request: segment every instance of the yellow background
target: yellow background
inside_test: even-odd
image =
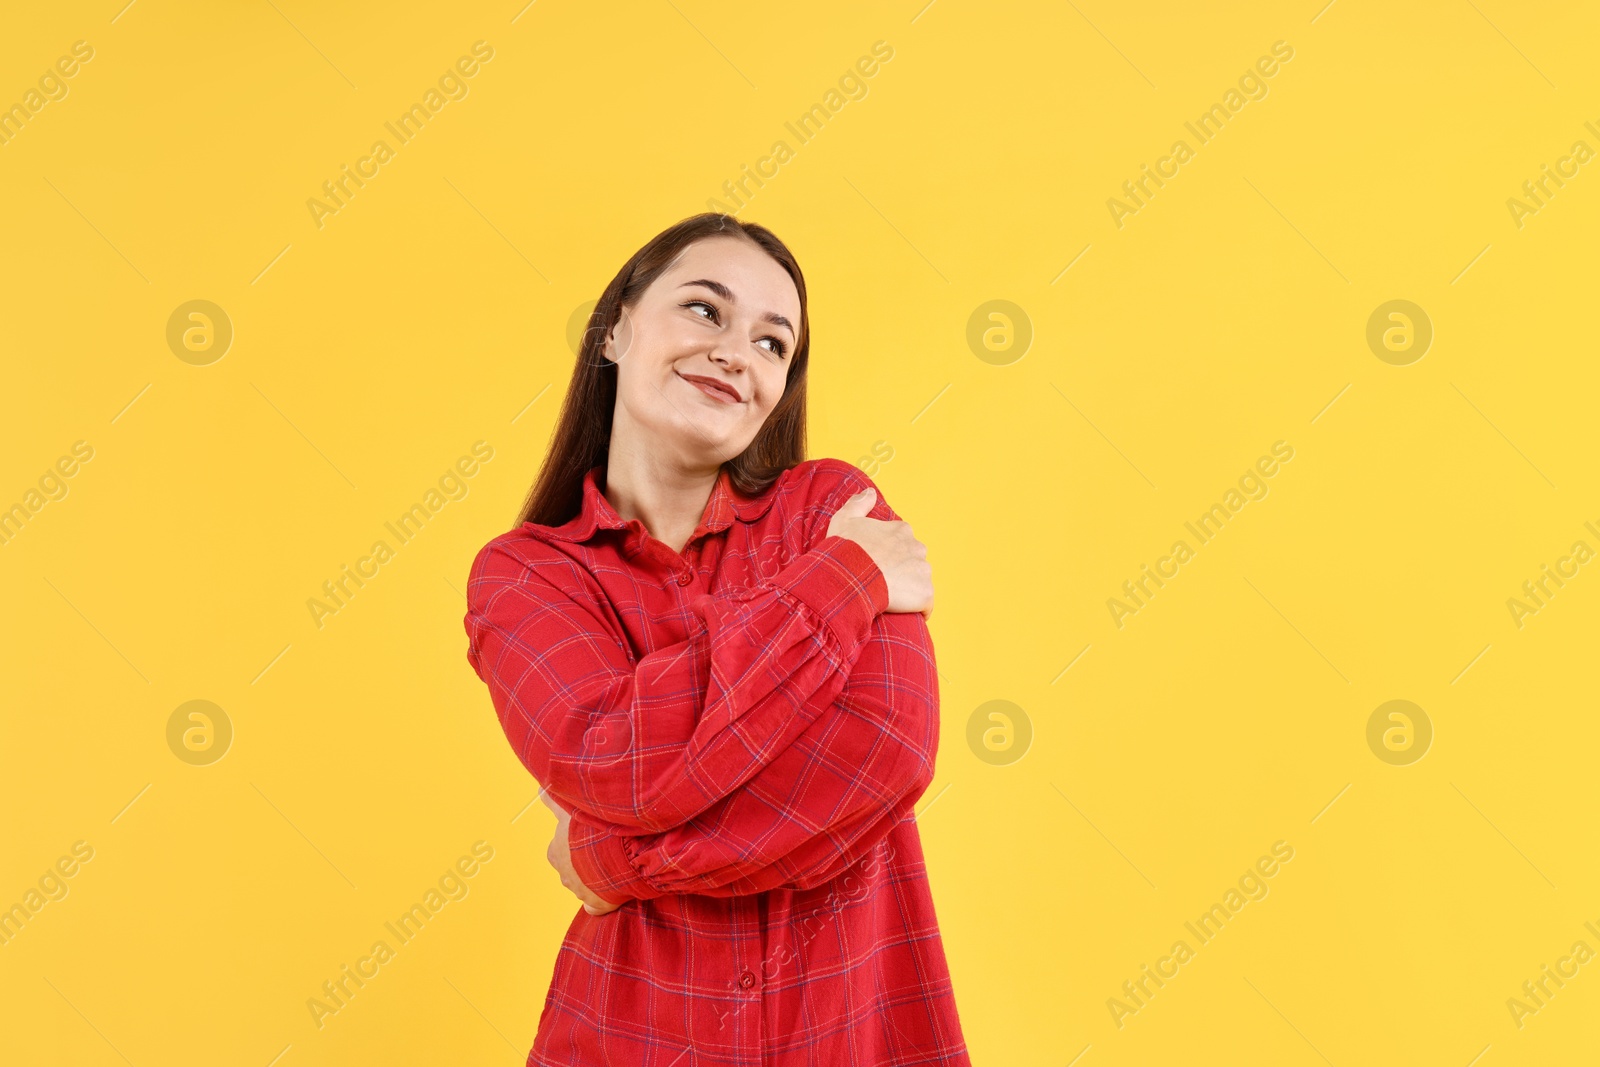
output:
[[[95,855],[0,953],[0,1062],[23,1064],[519,1064],[527,1052],[573,901],[544,861],[551,825],[465,658],[463,582],[476,548],[507,528],[534,477],[572,364],[567,323],[648,236],[698,210],[782,139],[795,153],[741,211],[788,241],[808,274],[813,328],[811,450],[866,467],[931,550],[944,743],[919,823],[967,1040],[977,1064],[1563,1064],[1596,1047],[1600,964],[1591,962],[1519,1029],[1505,1003],[1600,923],[1593,672],[1600,566],[1590,563],[1519,629],[1505,603],[1600,522],[1594,429],[1594,255],[1600,184],[1592,161],[1519,229],[1505,203],[1600,123],[1596,11],[1577,2],[1116,4],[815,3],[786,8],[711,0],[360,5],[111,1],[11,8],[0,36],[0,104],[19,100],[78,39],[95,54],[0,152],[5,400],[0,426],[0,507],[18,502],[79,439],[95,454],[0,552],[6,626],[0,906],[17,901],[80,839]],[[480,839],[496,850],[469,887],[319,1030],[306,1005]],[[495,452],[453,500],[320,630],[305,605],[481,439]],[[495,56],[339,213],[316,226],[306,205],[480,39]],[[1295,856],[1139,1013],[1115,1025],[1108,1003],[1280,839]],[[1280,439],[1295,457],[1121,629],[1106,605]],[[1368,316],[1395,298],[1424,308],[1436,335],[1419,362],[1390,366],[1366,345]],[[1394,698],[1424,708],[1435,737],[1421,761],[1394,767],[1367,747],[1368,716]],[[173,710],[196,698],[222,707],[236,734],[223,760],[191,767],[167,747]],[[173,309],[197,298],[224,308],[236,335],[210,366],[180,362],[165,340]],[[994,766],[966,741],[969,717],[991,699],[1021,707],[1034,736],[1021,760]],[[992,364],[967,345],[968,318],[990,299],[1014,302],[1032,323],[1032,346]],[[1295,52],[1208,145],[1184,131],[1281,39]],[[894,54],[806,145],[785,130],[881,39]],[[1183,137],[1196,156],[1119,229],[1106,202]]]

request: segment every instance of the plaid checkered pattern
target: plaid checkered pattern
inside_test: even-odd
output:
[[[528,1064],[555,1067],[862,1067],[968,1063],[912,807],[932,781],[939,732],[937,676],[930,634],[921,614],[887,613],[887,585],[870,556],[854,541],[825,535],[830,518],[847,497],[874,484],[855,466],[832,458],[797,464],[758,497],[746,497],[721,472],[698,527],[679,554],[615,511],[603,494],[603,466],[587,472],[579,515],[558,528],[526,523],[483,546],[468,581],[468,661],[488,687],[501,725],[521,763],[571,815],[572,865],[590,890],[622,907],[601,917],[578,909],[560,948]],[[871,517],[898,519],[880,493]]]

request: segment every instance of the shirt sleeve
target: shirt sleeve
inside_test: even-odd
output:
[[[503,730],[524,767],[569,811],[637,831],[660,831],[684,824],[732,792],[786,748],[840,693],[869,636],[870,623],[887,607],[887,583],[869,554],[854,541],[827,535],[769,579],[735,592],[699,595],[690,604],[695,619],[687,638],[635,659],[607,603],[579,579],[589,576],[569,560],[529,562],[504,539],[487,544],[474,562],[468,585],[468,660],[488,686]]]
[[[927,623],[920,613],[890,613],[879,616],[841,694],[790,745],[735,792],[683,825],[661,832],[642,834],[573,813],[569,826],[569,844],[574,870],[589,889],[611,903],[681,893],[734,897],[780,887],[806,889],[838,876],[864,857],[905,817],[932,781],[939,731],[937,673]]]

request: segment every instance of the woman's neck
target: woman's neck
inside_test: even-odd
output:
[[[720,469],[688,470],[642,451],[621,447],[614,438],[608,454],[605,482],[605,497],[623,519],[638,519],[655,539],[680,553],[702,518]]]

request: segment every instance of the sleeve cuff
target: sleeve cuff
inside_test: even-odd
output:
[[[609,903],[620,904],[632,899],[650,899],[661,895],[637,870],[627,849],[628,837],[613,832],[604,825],[593,822],[574,812],[569,821],[568,842],[571,863],[574,871],[587,888]]]
[[[864,642],[873,619],[888,608],[887,580],[871,557],[856,541],[837,536],[827,536],[788,565],[774,580],[773,584],[801,600],[822,618],[844,649],[856,648]]]

